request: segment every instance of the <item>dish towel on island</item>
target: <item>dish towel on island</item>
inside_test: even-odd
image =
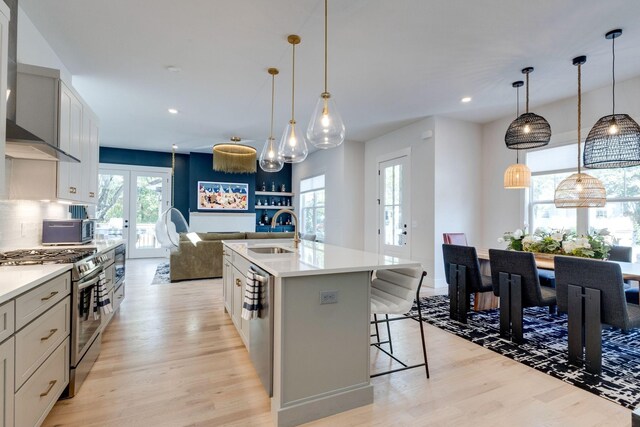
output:
[[[254,319],[259,317],[259,311],[261,308],[261,281],[258,280],[260,276],[250,269],[247,273],[245,288],[245,293],[241,317],[247,320]]]
[[[104,272],[100,274],[99,279],[96,285],[93,290],[93,315],[95,320],[100,319],[100,311],[104,314],[108,314],[113,312],[112,305],[107,293],[106,284],[106,277]]]

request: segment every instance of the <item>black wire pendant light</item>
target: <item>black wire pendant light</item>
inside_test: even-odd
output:
[[[529,74],[534,70],[533,66],[522,69],[522,73],[526,75],[526,112],[515,119],[509,126],[505,135],[505,142],[508,149],[530,149],[545,146],[549,143],[551,136],[551,129],[549,123],[541,116],[529,112]]]
[[[604,38],[612,40],[612,114],[600,118],[590,131],[585,142],[583,161],[585,168],[620,168],[640,165],[640,127],[628,114],[615,114],[615,39],[622,35],[622,30],[617,29],[608,32]]]

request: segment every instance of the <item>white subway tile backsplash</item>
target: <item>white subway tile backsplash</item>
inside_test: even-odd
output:
[[[42,230],[42,219],[64,219],[69,217],[68,205],[56,203],[33,201],[11,200],[0,200],[0,250],[8,250],[33,247],[41,244]]]

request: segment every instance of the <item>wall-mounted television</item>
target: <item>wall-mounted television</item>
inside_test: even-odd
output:
[[[220,182],[198,181],[198,210],[248,210],[248,203],[249,183],[232,183]]]

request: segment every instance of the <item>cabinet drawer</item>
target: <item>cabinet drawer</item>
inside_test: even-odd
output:
[[[2,404],[0,406],[0,427],[14,427],[14,339],[12,337],[0,345],[0,395]]]
[[[15,395],[15,416],[16,426],[33,426],[40,425],[61,394],[68,383],[69,377],[69,340],[65,339],[59,346],[39,368]]]
[[[123,283],[122,285],[118,287],[114,294],[114,302],[113,300],[114,308],[114,312],[117,310],[123,301],[125,297],[125,284]]]
[[[100,313],[101,319],[101,323],[100,327],[103,331],[104,330],[113,317],[114,312],[112,312],[108,314],[106,314],[101,311]],[[112,308],[115,312],[114,294],[114,290],[112,289],[113,290],[109,291],[107,295],[111,303]]]
[[[15,307],[16,319],[15,323],[18,330],[40,315],[70,294],[71,277],[69,271],[47,282],[16,298],[16,303]]]
[[[0,306],[0,342],[4,341],[12,335],[15,330],[14,300],[12,300]]]
[[[249,270],[250,266],[250,262],[241,256],[234,252],[233,255],[232,262],[234,266],[242,275],[246,277],[247,271]]]
[[[104,270],[105,276],[105,284],[107,291],[111,291],[114,287],[115,283],[115,266],[116,265],[112,264]]]
[[[42,363],[59,345],[63,341],[69,336],[70,302],[70,298],[68,297],[38,318],[16,334],[15,390],[17,391],[38,368]]]

